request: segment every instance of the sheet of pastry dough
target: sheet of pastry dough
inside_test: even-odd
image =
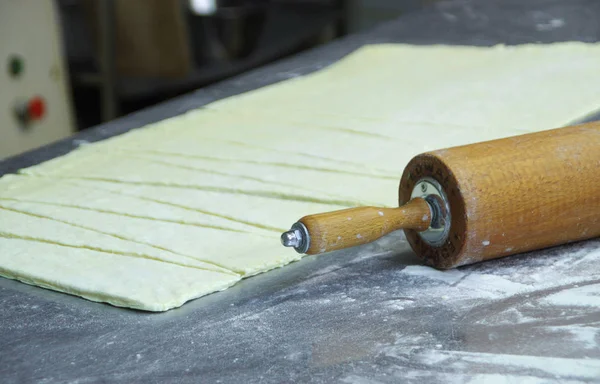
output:
[[[363,47],[345,59],[315,74],[266,87],[252,93],[215,102],[209,107],[232,111],[249,111],[272,110],[275,102],[282,117],[292,109],[306,114],[321,113],[338,116],[366,117],[379,120],[384,124],[376,133],[393,131],[400,128],[386,123],[420,122],[478,127],[504,131],[517,128],[530,130],[547,129],[565,125],[599,109],[600,92],[597,71],[600,65],[600,45],[573,42],[552,45],[537,44],[513,46],[498,46],[491,48],[448,46],[378,45]]]
[[[329,193],[312,191],[291,185],[267,182],[251,174],[247,175],[230,175],[216,167],[203,169],[189,166],[172,164],[165,160],[157,157],[151,159],[122,153],[111,153],[109,157],[104,153],[85,148],[71,153],[65,156],[22,170],[22,174],[55,178],[101,180],[132,184],[164,185],[215,191],[290,199],[332,203],[352,204],[337,196]]]
[[[163,311],[180,306],[190,300],[213,292],[225,289],[239,281],[239,276],[194,268],[188,268],[173,264],[138,258],[99,252],[87,249],[68,247],[47,243],[0,237],[0,275],[26,283],[83,297],[89,300],[109,303],[114,305],[149,311]]]
[[[413,156],[429,150],[487,140],[527,132],[519,129],[506,129],[496,132],[490,129],[475,128],[450,125],[394,123],[392,127],[404,130],[404,139],[343,129],[324,129],[318,127],[320,116],[316,116],[317,123],[294,121],[294,129],[303,133],[291,136],[281,134],[282,127],[289,126],[287,115],[277,115],[270,113],[253,113],[251,118],[240,112],[238,116],[227,111],[216,113],[204,113],[198,111],[187,118],[191,127],[212,126],[213,130],[196,129],[185,136],[226,140],[232,137],[239,123],[240,116],[247,116],[245,126],[254,133],[244,138],[247,143],[270,148],[277,148],[286,152],[303,155],[309,159],[313,156],[325,157],[334,161],[351,163],[355,166],[372,165],[376,166],[364,166],[363,173],[371,174],[373,178],[386,178],[397,182],[404,167]],[[326,173],[312,179],[300,179],[310,185],[312,181],[324,181]],[[377,124],[370,122],[373,128],[392,124],[382,121]],[[384,171],[386,176],[371,172],[372,167]],[[340,118],[339,128],[343,127],[343,122],[353,117]],[[361,193],[375,192],[359,187]],[[347,170],[344,163],[338,169]],[[366,195],[355,195],[363,199]]]
[[[561,126],[588,115],[600,107],[600,44],[567,43],[563,44],[484,48],[431,46],[382,45],[363,48],[322,71],[231,98],[94,145],[88,145],[68,155],[22,171],[26,176],[0,179],[0,275],[118,305],[157,311],[175,307],[190,299],[228,287],[238,279],[286,264],[300,257],[293,251],[279,247],[277,231],[303,215],[368,202],[394,206],[398,179],[406,163],[419,152]]]
[[[15,238],[55,244],[70,247],[89,249],[104,253],[156,260],[166,263],[221,272],[230,274],[237,275],[228,268],[224,268],[214,263],[200,260],[193,257],[176,253],[166,249],[162,249],[142,242],[132,241],[124,238],[120,235],[116,236],[106,232],[99,232],[92,229],[80,227],[39,215],[33,210],[24,209],[20,211],[13,206],[21,203],[11,203],[0,206],[0,238]],[[94,215],[93,220],[98,220]]]
[[[324,199],[337,198],[347,206],[368,205],[397,206],[397,197],[398,179],[382,178],[346,173],[316,171],[311,169],[299,169],[289,170],[284,167],[267,164],[236,162],[218,163],[220,172],[237,177],[247,175],[267,183],[282,184],[296,188],[296,194],[303,193],[307,199],[316,196],[320,196]],[[149,155],[140,155],[141,158],[152,160],[159,158],[163,163],[178,166],[187,167],[200,170],[209,169],[216,166],[214,161],[198,158],[172,157],[161,155],[151,154]],[[361,191],[365,185],[369,185],[369,195],[363,197]]]
[[[346,160],[334,160],[321,156],[309,156],[295,153],[276,148],[267,148],[259,143],[252,145],[244,141],[245,137],[223,140],[198,135],[197,131],[205,126],[211,126],[212,122],[200,121],[195,120],[196,113],[189,113],[165,120],[140,129],[134,130],[120,136],[109,139],[96,144],[92,148],[101,151],[111,151],[120,150],[130,153],[137,152],[200,158],[227,161],[238,161],[250,163],[271,164],[282,166],[287,166],[293,169],[302,168],[349,173],[386,176],[387,172],[383,172],[364,164],[356,164]],[[210,118],[211,110],[202,108],[202,115]],[[239,125],[239,119],[233,123],[236,130]],[[292,121],[284,123],[284,127],[292,125]],[[252,131],[255,124],[251,123],[248,131]],[[213,113],[217,118],[223,115]]]
[[[347,208],[343,206],[331,205],[302,201],[297,201],[282,199],[276,199],[238,194],[230,195],[216,192],[166,186],[143,185],[127,186],[109,182],[83,180],[76,183],[100,190],[105,190],[129,196],[134,196],[148,200],[163,203],[169,206],[173,205],[184,206],[189,209],[203,211],[210,211],[233,220],[260,228],[278,233],[288,229],[290,217],[298,218],[305,215]]]
[[[46,219],[55,220],[53,233],[44,233],[43,240],[51,241],[63,244],[71,244],[109,251],[114,250],[124,253],[144,254],[154,259],[167,260],[167,254],[172,259],[193,259],[185,263],[179,260],[179,264],[194,265],[208,263],[212,266],[217,266],[220,271],[224,268],[234,273],[249,276],[286,264],[300,257],[296,254],[289,252],[282,252],[280,244],[272,239],[278,237],[243,233],[169,222],[164,222],[67,207],[50,206],[45,204],[24,202],[10,202],[4,203],[0,201],[0,206],[33,215],[31,219],[27,216],[18,217],[3,213],[8,219],[7,224],[17,223],[19,219],[28,225],[42,225],[39,220],[44,221],[43,225],[48,226]],[[0,234],[16,235],[22,237],[28,236],[19,228],[10,228],[0,223]],[[79,238],[82,233],[95,235],[100,239]],[[67,229],[61,228],[63,223],[70,224],[72,228]],[[127,249],[121,243],[129,242]],[[111,243],[118,242],[119,244],[109,245],[109,237]],[[31,233],[41,233],[35,230]]]
[[[159,203],[148,198],[122,194],[114,192],[128,187],[122,184],[107,182],[98,182],[90,180],[67,180],[57,183],[55,179],[14,175],[8,175],[0,179],[0,203],[4,200],[13,200],[87,209],[93,211],[113,213],[134,217],[193,225],[242,231],[265,233],[264,229],[243,223],[238,220],[227,218],[217,214],[210,214],[211,206],[204,205],[205,210],[192,209],[182,204],[172,203]],[[134,185],[128,188],[134,189],[140,188]],[[106,185],[111,187],[99,188],[98,183],[101,187]],[[193,190],[201,194],[205,191]]]

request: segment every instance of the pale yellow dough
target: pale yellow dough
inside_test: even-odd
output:
[[[53,244],[18,239],[0,238],[0,275],[27,283],[83,297],[90,300],[109,303],[114,305],[150,311],[163,311],[180,306],[187,301],[210,293],[228,288],[240,279],[238,276],[154,261],[146,259],[124,256],[78,248],[65,247]]]
[[[397,187],[404,167],[411,158],[421,152],[557,127],[576,121],[600,108],[600,44],[565,43],[561,44],[485,48],[434,46],[380,45],[363,47],[325,70],[220,101],[194,111],[77,150],[72,153],[0,179],[0,275],[44,287],[119,306],[162,312],[211,292],[225,289],[244,277],[280,267],[301,257],[292,250],[279,246],[279,233],[303,215],[364,204],[392,206],[397,205]]]

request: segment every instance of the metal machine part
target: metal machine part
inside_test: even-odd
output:
[[[425,199],[431,208],[432,216],[430,227],[426,230],[418,233],[424,242],[432,246],[441,246],[446,240],[450,231],[451,221],[451,215],[449,203],[447,196],[442,187],[437,181],[430,177],[426,177],[418,181],[415,185],[411,195],[411,199],[417,198],[421,198]]]
[[[289,231],[285,232],[281,236],[281,240],[282,244],[286,247],[293,247],[299,253],[303,254],[309,249],[310,245],[310,235],[305,225],[300,222],[294,223]]]

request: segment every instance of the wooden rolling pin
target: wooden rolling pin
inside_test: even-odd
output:
[[[600,122],[585,124],[424,153],[413,158],[404,170],[399,187],[399,208],[360,207],[303,217],[281,236],[283,245],[293,247],[300,253],[317,254],[371,242],[395,230],[403,229],[413,250],[428,264],[441,270],[477,262],[600,236]]]

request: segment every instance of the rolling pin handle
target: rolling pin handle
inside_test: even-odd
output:
[[[409,228],[420,231],[426,231],[431,225],[433,210],[429,203],[424,198],[416,198],[399,208],[367,207],[353,208],[306,216],[294,224],[290,230],[282,234],[281,243],[287,247],[294,247],[297,252],[303,254],[318,254],[354,246],[371,242],[395,230]]]

